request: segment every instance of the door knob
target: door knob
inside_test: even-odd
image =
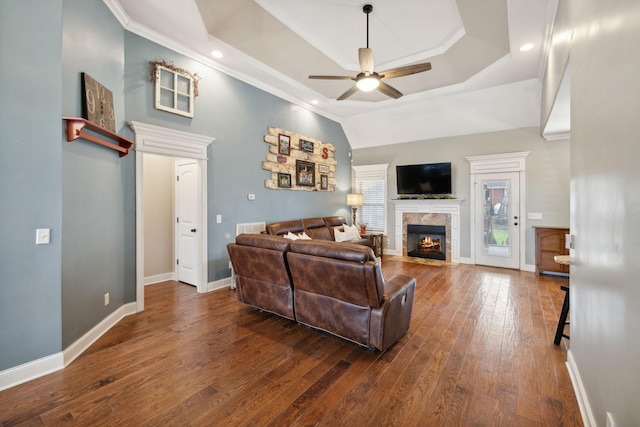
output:
[[[197,231],[196,228],[194,228],[190,230],[191,232],[195,233]]]
[[[515,217],[514,215],[514,219],[517,220],[518,218],[517,214]]]
[[[514,226],[517,226],[518,224],[518,222],[514,222]]]

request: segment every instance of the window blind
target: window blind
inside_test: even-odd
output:
[[[359,222],[367,224],[367,230],[378,231],[383,231],[385,214],[384,210],[385,204],[385,179],[368,179],[366,180],[357,180],[356,184],[357,192],[363,195],[363,204],[359,210]]]

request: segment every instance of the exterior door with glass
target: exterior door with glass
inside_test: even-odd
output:
[[[506,268],[520,269],[520,258],[519,225],[520,221],[519,204],[519,172],[506,172],[503,173],[478,174],[475,185],[476,255],[476,264]]]

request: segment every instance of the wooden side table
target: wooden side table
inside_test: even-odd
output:
[[[367,236],[371,239],[374,252],[375,256],[379,258],[382,258],[383,254],[383,234],[381,233],[367,233],[366,236]]]

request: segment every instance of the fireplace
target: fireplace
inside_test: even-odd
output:
[[[407,224],[407,256],[425,258],[440,260],[446,260],[446,226],[417,224]]]
[[[407,224],[422,225],[433,225],[446,226],[446,238],[445,261],[456,263],[460,262],[460,206],[464,199],[425,199],[423,200],[394,200],[395,208],[395,249],[388,249],[384,252],[393,255],[408,256],[407,239]]]

